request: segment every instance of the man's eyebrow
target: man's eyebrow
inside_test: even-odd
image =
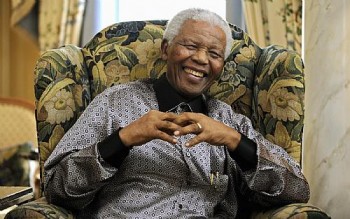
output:
[[[192,39],[188,38],[182,38],[176,41],[179,42],[186,43],[190,42],[195,43]]]
[[[193,39],[190,37],[185,37],[187,38],[182,38],[175,41],[173,42],[181,44],[191,43],[197,45],[201,45],[201,41],[195,40],[197,39]],[[222,50],[223,52],[225,51],[225,47],[222,47],[222,48],[216,43],[212,43],[212,44],[209,48],[208,46],[208,50]]]

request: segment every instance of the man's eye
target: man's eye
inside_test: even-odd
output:
[[[211,57],[216,58],[221,58],[221,55],[218,53],[214,51],[210,51],[209,53]]]
[[[185,44],[187,45],[184,45],[187,49],[192,50],[194,50],[198,48],[194,45],[190,44]]]

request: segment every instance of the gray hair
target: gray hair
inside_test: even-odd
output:
[[[222,17],[215,13],[205,9],[195,8],[190,8],[182,11],[175,15],[167,24],[164,34],[163,39],[167,40],[170,44],[174,38],[178,35],[181,28],[184,22],[190,19],[204,21],[216,26],[217,26],[223,30],[226,36],[225,59],[227,58],[230,52],[233,42],[232,36],[231,29],[227,22]]]

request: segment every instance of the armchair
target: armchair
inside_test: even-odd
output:
[[[35,74],[36,115],[39,146],[41,173],[43,169],[43,165],[57,143],[95,96],[110,86],[147,77],[157,78],[166,70],[166,63],[160,59],[160,46],[163,32],[166,24],[165,19],[156,21],[139,21],[118,23],[107,27],[98,33],[82,48],[72,45],[67,45],[58,49],[49,50],[42,54],[36,65]],[[256,129],[260,131],[267,139],[280,145],[295,159],[300,162],[301,158],[302,137],[304,113],[304,85],[303,64],[299,55],[292,51],[276,46],[261,48],[253,42],[247,34],[236,26],[231,25],[234,42],[231,53],[226,62],[222,76],[208,91],[209,95],[214,96],[228,103],[237,112],[248,116],[252,121]],[[48,204],[43,197],[38,200],[20,206],[11,211],[5,218],[17,218],[23,216],[29,216],[43,218],[73,218],[73,213],[58,206]],[[326,214],[316,207],[309,204],[301,204],[297,203],[274,209],[266,209],[266,211],[253,213],[251,218],[329,218]],[[41,181],[45,180],[41,174]]]

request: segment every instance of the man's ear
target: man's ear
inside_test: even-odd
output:
[[[161,45],[161,58],[165,61],[166,61],[168,56],[167,52],[168,46],[169,45],[167,40],[165,39],[163,39]]]

